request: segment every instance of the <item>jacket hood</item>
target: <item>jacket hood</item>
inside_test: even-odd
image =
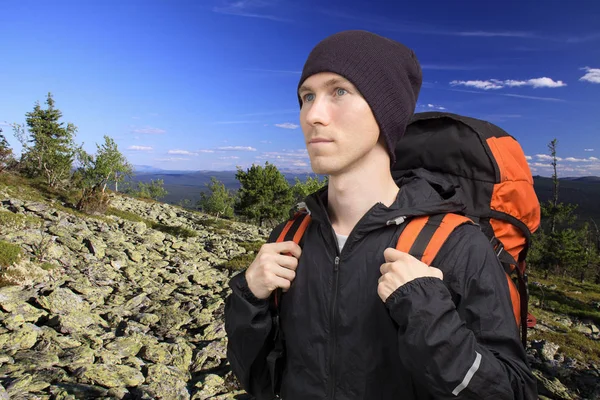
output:
[[[466,209],[461,189],[450,182],[425,170],[415,170],[395,179],[400,189],[394,203],[388,207],[379,201],[372,207],[359,222],[356,227],[357,233],[361,234],[392,224],[401,224],[405,218],[416,216],[454,212],[462,215]],[[331,225],[327,211],[328,185],[306,197],[305,203],[299,203],[298,208],[306,208],[307,212],[311,214],[312,220]]]

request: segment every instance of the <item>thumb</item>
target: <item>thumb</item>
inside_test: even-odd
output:
[[[394,248],[387,248],[384,252],[384,257],[387,263],[388,262],[394,262],[398,260],[403,257],[405,253],[402,252]]]

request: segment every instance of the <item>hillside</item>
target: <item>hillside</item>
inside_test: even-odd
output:
[[[44,191],[21,178],[0,176],[0,399],[244,399],[248,399],[231,374],[225,355],[226,339],[223,322],[224,300],[230,292],[227,283],[231,276],[248,264],[268,233],[251,225],[215,219],[180,207],[113,194],[111,206],[106,215],[92,216],[79,213],[71,209],[68,196]],[[564,280],[543,280],[531,271],[531,308],[539,323],[531,331],[527,352],[539,382],[541,399],[600,399],[600,286]]]

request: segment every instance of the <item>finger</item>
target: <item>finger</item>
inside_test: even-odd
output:
[[[386,261],[388,263],[396,261],[402,258],[405,253],[402,252],[394,248],[387,248],[384,252],[384,257]]]
[[[389,263],[385,263],[381,265],[380,269],[380,273],[383,275],[390,271],[391,264]]]
[[[290,253],[293,257],[299,258],[301,254],[302,250],[299,245],[292,241],[284,241],[286,242],[271,243],[271,247],[273,252],[277,253],[284,254]]]
[[[296,275],[295,271],[290,269],[279,266],[277,266],[273,271],[273,273],[277,276],[285,279],[289,281],[295,280],[294,279]]]
[[[276,286],[283,289],[283,290],[287,290],[290,288],[291,284],[292,283],[288,280],[287,279],[276,276],[274,278],[274,282]]]
[[[293,270],[296,270],[298,263],[298,259],[294,257],[289,255],[276,254],[272,256],[272,262],[281,267]]]

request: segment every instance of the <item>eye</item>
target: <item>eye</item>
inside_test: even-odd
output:
[[[343,95],[348,92],[345,89],[341,88],[337,88],[336,90],[336,94],[339,96],[343,96]]]
[[[309,94],[305,94],[303,97],[303,100],[306,101],[312,101],[314,98],[314,94],[310,93]]]

